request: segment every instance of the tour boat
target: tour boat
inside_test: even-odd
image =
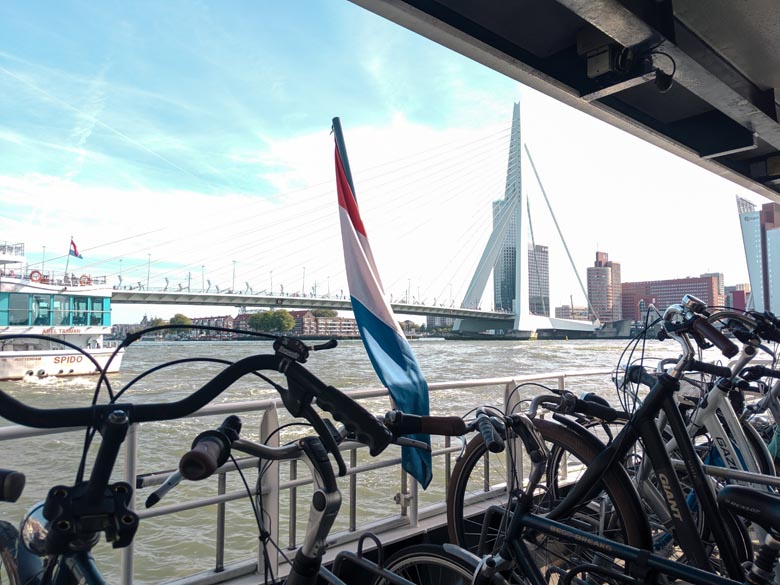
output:
[[[98,374],[107,369],[107,373],[119,372],[124,349],[108,362],[116,347],[104,341],[104,336],[111,333],[111,287],[106,284],[106,278],[85,274],[52,271],[28,266],[25,261],[24,244],[9,244],[0,242],[0,380],[13,380],[59,376],[78,376]],[[5,338],[17,334],[31,334],[47,336],[54,339],[40,339],[29,337]],[[83,353],[56,341],[65,341],[82,349]]]

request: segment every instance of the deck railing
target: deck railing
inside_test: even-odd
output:
[[[347,545],[357,540],[362,532],[369,530],[377,534],[392,530],[419,531],[424,520],[442,516],[445,511],[445,502],[421,506],[416,482],[400,470],[400,457],[358,464],[358,451],[362,446],[352,443],[341,447],[347,454],[349,484],[344,495],[348,505],[341,511],[348,514],[348,529],[329,535],[331,549]],[[227,474],[235,472],[235,466],[230,462],[218,470],[215,495],[170,505],[160,504],[152,509],[139,509],[137,490],[132,503],[141,519],[170,515],[217,504],[216,534],[213,569],[170,581],[178,585],[198,585],[227,582],[245,575],[262,573],[267,558],[274,575],[287,573],[283,561],[274,548],[266,558],[260,550],[257,558],[225,565],[226,502],[248,497],[246,491],[226,492]],[[308,507],[300,511],[296,504],[296,489],[312,482],[307,473],[301,478],[295,462],[273,463],[271,471],[263,473],[259,496],[265,515],[270,518],[271,539],[290,550],[300,544],[296,527],[300,515],[308,517]],[[399,513],[378,521],[360,523],[357,511],[358,494],[357,477],[362,473],[395,466],[399,468],[400,479],[396,501],[400,508]],[[561,389],[574,379],[601,377],[607,387],[611,369],[574,372],[562,372],[502,378],[463,380],[452,382],[430,383],[431,403],[435,403],[435,394],[455,389],[473,389],[497,387],[494,404],[518,399],[511,393],[520,383],[543,382]],[[274,431],[279,425],[278,409],[283,408],[280,398],[263,400],[213,404],[195,413],[191,417],[259,412],[263,415],[258,439],[276,445],[280,436]],[[168,476],[168,471],[137,476],[138,438],[145,425],[133,425],[127,435],[125,446],[124,479],[139,490],[161,485]],[[0,441],[73,431],[78,429],[37,430],[16,426],[0,427]],[[445,442],[443,448],[434,448],[434,458],[443,458],[443,473],[433,481],[447,482],[454,459],[462,449],[458,440],[455,445]],[[134,550],[132,545],[122,550],[120,574],[120,584],[129,585],[133,584]],[[386,396],[387,390],[382,388],[351,391],[349,395],[358,400]],[[243,458],[237,461],[240,468],[257,468],[257,458]],[[280,518],[288,530],[287,543],[280,542]],[[280,481],[279,465],[288,465],[287,480]],[[280,497],[284,491],[289,494],[285,508]],[[438,409],[437,414],[464,414],[459,412],[445,413]]]

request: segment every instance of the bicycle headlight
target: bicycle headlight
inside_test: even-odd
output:
[[[22,543],[25,548],[34,554],[41,556],[46,556],[46,539],[49,529],[48,522],[43,515],[43,510],[44,502],[42,501],[34,505],[28,511],[21,525],[19,530]]]

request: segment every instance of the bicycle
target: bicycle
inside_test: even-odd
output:
[[[640,549],[653,550],[647,520],[640,506],[633,508],[615,505],[616,497],[602,498],[603,489],[596,486],[619,483],[625,472],[621,464],[640,436],[667,506],[671,510],[672,528],[689,563],[708,571],[713,571],[708,552],[702,543],[682,489],[656,423],[656,416],[660,411],[666,414],[669,426],[685,459],[687,476],[694,488],[698,502],[713,534],[725,569],[732,578],[741,578],[743,572],[741,563],[750,558],[750,543],[744,539],[744,530],[732,514],[719,514],[714,493],[696,452],[674,398],[682,374],[691,366],[698,367],[689,337],[693,336],[703,343],[707,340],[727,354],[736,355],[738,348],[709,323],[700,303],[687,296],[684,305],[672,305],[665,314],[665,324],[670,336],[678,341],[683,349],[683,355],[671,370],[652,380],[653,387],[625,427],[606,448],[600,441],[595,456],[584,460],[585,473],[559,500],[549,489],[534,502],[540,509],[549,512],[549,518],[574,524],[581,521],[581,509],[598,509],[587,526],[592,534],[603,535],[613,518],[621,518],[623,525],[640,525],[640,533],[634,540],[616,539]],[[488,536],[482,532],[475,534],[468,540],[468,510],[464,507],[471,475],[485,451],[478,435],[467,450],[469,457],[464,457],[455,467],[447,499],[451,541],[474,550],[474,543]],[[514,510],[510,505],[496,506],[487,509],[486,518],[480,518],[480,529],[493,527],[491,546],[501,546]],[[537,545],[538,562],[553,566],[569,566],[579,552],[555,543],[549,535]],[[503,492],[510,496],[523,487],[516,480],[517,472],[508,464],[510,474]],[[557,417],[558,428],[570,431],[577,437],[588,437],[564,417]],[[512,414],[509,428],[515,429],[522,415]],[[614,561],[599,553],[599,562],[605,566]],[[594,555],[593,551],[583,546],[583,554]],[[641,368],[630,372],[639,377]],[[495,552],[483,546],[482,553]]]
[[[455,559],[473,569],[468,582],[474,585],[507,585],[511,584],[546,585],[555,579],[563,585],[579,583],[663,584],[673,578],[694,585],[767,585],[772,584],[774,568],[780,555],[780,497],[745,486],[729,485],[718,492],[717,501],[725,509],[762,526],[768,535],[756,554],[744,580],[729,579],[648,551],[594,535],[535,512],[537,491],[549,460],[544,441],[527,415],[517,414],[518,436],[530,458],[532,467],[526,488],[512,495],[514,510],[506,530],[506,537],[497,553],[480,557],[454,544],[447,544],[421,552],[418,547],[410,547],[387,561],[386,568],[401,575],[414,573],[417,559],[429,565],[436,563],[449,567]],[[584,547],[593,549],[595,555],[624,561],[622,568],[597,563],[575,562],[566,569],[537,566],[537,559],[528,547],[539,542],[540,536],[550,537],[569,544],[572,550]]]

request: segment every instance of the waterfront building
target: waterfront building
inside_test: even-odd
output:
[[[644,320],[647,308],[651,303],[662,313],[670,305],[680,303],[684,295],[691,294],[700,299],[709,306],[723,306],[725,302],[725,297],[719,293],[718,276],[706,275],[677,279],[622,283],[622,313],[624,318],[639,321]]]
[[[569,305],[564,305],[555,308],[554,317],[562,319],[570,319],[586,321],[590,321],[589,310],[587,307],[580,307]]]
[[[240,312],[234,319],[234,329],[243,330],[252,330],[249,324],[249,320],[255,312]]]
[[[700,276],[704,277],[711,276],[716,278],[718,290],[719,295],[725,296],[725,284],[724,277],[723,273],[715,272],[711,272],[709,273],[705,273]]]
[[[337,317],[317,317],[317,334],[328,337],[332,336],[337,337],[359,337],[360,334],[355,318]]]
[[[597,319],[604,323],[617,321],[623,319],[621,277],[620,264],[609,260],[607,253],[597,251],[594,266],[587,268],[587,280],[588,298],[594,314],[592,318]]]
[[[300,310],[296,311],[290,311],[291,316],[295,319],[295,325],[293,329],[293,332],[298,335],[316,335],[318,332],[317,319],[310,310]]]
[[[751,308],[760,311],[768,310],[774,312],[780,312],[780,203],[765,203],[759,211],[753,204],[737,197],[740,221],[751,289]]]
[[[202,317],[196,317],[191,319],[193,326],[199,326],[218,327],[230,329],[235,329],[234,317],[227,315],[222,316]],[[232,337],[232,334],[198,329],[193,329],[191,336],[195,337],[202,336]]]
[[[452,327],[456,319],[437,315],[435,316],[430,316],[430,315],[426,317],[426,328],[429,329],[448,328],[452,328]]]
[[[515,224],[510,224],[508,228],[494,268],[494,302],[496,310],[511,312],[515,310],[517,230]],[[530,314],[545,316],[550,316],[549,267],[549,250],[548,246],[528,244],[528,308]],[[495,224],[507,199],[493,202],[493,219]]]
[[[727,307],[739,310],[746,310],[748,306],[750,291],[750,284],[745,283],[725,287],[724,290],[726,299],[725,303]]]
[[[530,245],[528,251],[529,281],[529,312],[535,315],[550,316],[549,270],[549,251],[547,246],[537,245]]]
[[[516,247],[517,233],[515,224],[509,224],[494,267],[494,303],[496,311],[505,311],[510,312],[514,311],[516,263]],[[493,215],[494,229],[499,218],[502,207],[508,200],[509,192],[505,199],[493,202]],[[510,167],[513,159],[510,153]],[[509,184],[507,184],[507,192],[509,189]]]

